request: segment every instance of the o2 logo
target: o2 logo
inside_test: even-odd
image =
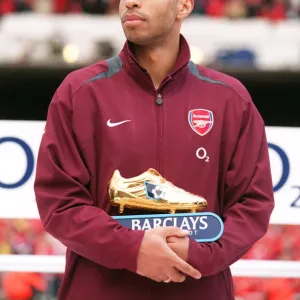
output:
[[[269,149],[273,150],[278,156],[281,162],[282,166],[282,172],[280,177],[278,181],[273,187],[274,192],[276,192],[280,190],[286,183],[288,179],[290,172],[290,164],[289,159],[285,151],[280,147],[279,146],[272,143],[268,143],[268,145]],[[300,207],[300,186],[293,186],[291,187],[299,190],[299,192],[298,197],[292,202],[291,206],[294,207]]]
[[[23,185],[28,181],[32,174],[34,169],[34,156],[32,151],[29,145],[24,141],[18,138],[12,137],[3,137],[5,138],[0,138],[0,148],[3,144],[8,143],[13,143],[20,147],[24,152],[27,160],[26,165],[25,171],[22,177],[18,181],[11,183],[6,183],[2,182],[0,177],[0,188],[11,189],[17,188]]]
[[[197,149],[196,153],[196,157],[201,160],[204,160],[205,162],[209,162],[209,155],[208,157],[207,152],[205,148],[201,147]]]

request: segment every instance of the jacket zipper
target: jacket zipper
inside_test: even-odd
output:
[[[158,171],[161,175],[163,172],[163,106],[162,108],[163,100],[161,94],[157,94],[156,99],[156,103],[159,107],[157,109],[158,113],[157,124],[157,137],[158,135],[157,147],[158,167]]]
[[[158,136],[157,145],[157,161],[158,159],[157,167],[157,171],[161,174],[163,174],[163,106],[162,108],[163,100],[162,96],[159,92],[158,94],[157,91],[154,86],[153,82],[149,74],[148,73],[146,74],[139,69],[140,73],[144,76],[145,76],[152,82],[153,88],[156,92],[156,103],[159,107],[158,108],[157,129],[157,138]]]

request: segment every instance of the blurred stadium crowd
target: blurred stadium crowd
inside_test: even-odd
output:
[[[5,254],[28,255],[32,254],[41,255],[59,255],[65,254],[65,247],[62,245],[49,235],[45,233],[39,220],[0,220],[0,254]],[[11,300],[56,299],[57,294],[62,275],[63,274],[49,274],[19,273],[12,272],[8,273],[0,273],[0,299]],[[40,298],[42,295],[47,297]]]
[[[233,19],[260,17],[276,21],[300,17],[300,0],[195,0],[195,5],[194,14],[206,15],[212,17],[225,17]],[[116,14],[118,11],[118,6],[119,0],[0,0],[0,16],[10,13],[21,12],[33,12],[66,13],[77,13],[82,12],[90,14]]]
[[[65,250],[63,246],[44,232],[39,220],[0,220],[0,254],[35,254],[50,255],[63,254]],[[258,242],[245,256],[244,259],[281,260],[300,260],[300,255],[299,248],[300,244],[299,227],[291,225],[270,225],[268,232],[263,239]],[[61,279],[61,274],[47,274],[47,275],[28,273],[8,273],[0,275],[2,292],[6,300],[31,300],[34,295],[43,294],[47,294],[47,298],[41,299],[55,299]],[[235,278],[235,282],[236,300],[300,300],[300,280],[276,279],[263,279]]]

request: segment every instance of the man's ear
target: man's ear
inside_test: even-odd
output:
[[[182,20],[188,17],[191,13],[194,7],[194,0],[177,0],[178,2],[178,9],[177,18],[178,20]]]

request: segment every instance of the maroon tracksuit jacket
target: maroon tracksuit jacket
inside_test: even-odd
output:
[[[45,130],[39,152],[35,185],[36,198],[40,214],[45,230],[62,242],[68,248],[66,270],[58,299],[65,300],[175,299],[234,300],[231,274],[228,266],[236,261],[259,239],[266,233],[270,215],[274,205],[268,151],[263,121],[244,86],[235,79],[191,62],[189,48],[182,36],[180,52],[175,69],[156,91],[146,71],[138,65],[127,42],[119,56],[73,72],[66,78],[56,92],[50,106]],[[131,177],[141,174],[149,168],[155,168],[168,180],[188,191],[202,196],[208,200],[208,211],[220,215],[224,221],[225,229],[220,241],[209,243],[190,242],[189,262],[204,275],[200,280],[188,279],[183,283],[158,283],[136,274],[137,256],[144,231],[133,231],[123,227],[111,217],[113,211],[107,198],[107,185],[115,169],[119,169],[123,177]]]

